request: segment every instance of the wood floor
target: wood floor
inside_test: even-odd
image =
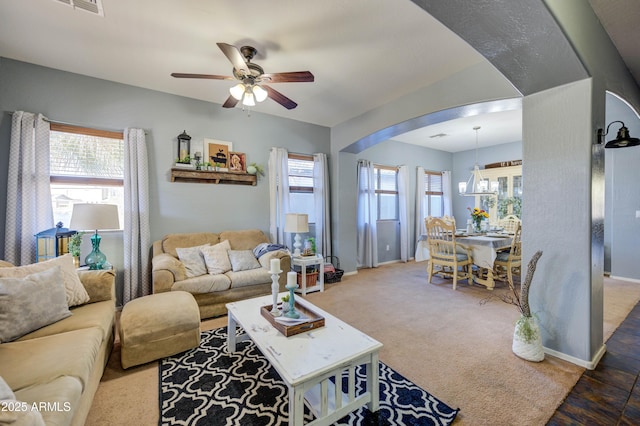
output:
[[[551,418],[546,425],[640,425],[640,303],[638,303],[623,322],[606,343],[607,349],[605,354],[596,369],[584,373],[566,399]]]

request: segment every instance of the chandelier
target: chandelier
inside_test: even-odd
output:
[[[458,187],[460,196],[480,196],[497,195],[497,182],[493,182],[491,186],[491,190],[489,190],[489,179],[484,179],[480,171],[478,163],[478,131],[481,127],[477,126],[472,129],[476,132],[475,166],[467,182],[459,182]]]

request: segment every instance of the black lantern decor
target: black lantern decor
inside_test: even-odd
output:
[[[78,232],[63,227],[62,222],[57,222],[56,227],[43,231],[42,231],[35,235],[36,239],[36,249],[37,253],[36,260],[38,262],[44,261],[69,253],[69,241],[71,236]]]
[[[191,138],[187,133],[186,135],[186,129],[183,133],[178,136],[178,162],[185,163],[190,163],[190,144]]]

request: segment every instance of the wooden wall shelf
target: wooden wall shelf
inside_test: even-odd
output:
[[[186,182],[199,183],[222,184],[250,185],[255,186],[257,185],[257,176],[246,173],[238,173],[215,171],[201,171],[172,168],[171,171],[171,182]]]

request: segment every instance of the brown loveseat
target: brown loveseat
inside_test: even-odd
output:
[[[88,300],[70,308],[71,315],[10,341],[0,344],[0,377],[10,389],[0,387],[0,399],[7,398],[13,402],[4,401],[3,407],[19,407],[17,411],[0,413],[10,417],[17,417],[16,424],[83,425],[87,416],[113,346],[115,317],[115,275],[112,270],[97,271],[80,271],[76,273],[88,295]],[[24,275],[19,269],[4,261],[0,261],[0,277],[19,277]],[[67,273],[76,274],[72,259],[67,255],[52,261],[58,265],[68,260],[71,269],[67,268]],[[42,269],[49,261],[26,266]],[[20,411],[28,407],[31,412]],[[39,297],[39,293],[32,296]]]
[[[201,318],[209,318],[227,314],[225,304],[231,302],[271,293],[270,261],[275,258],[280,259],[281,273],[279,279],[280,291],[286,291],[286,273],[290,271],[291,260],[289,252],[285,250],[275,250],[266,252],[255,259],[259,267],[248,270],[240,270],[223,268],[213,273],[210,268],[195,276],[188,276],[187,270],[178,253],[179,249],[208,246],[215,246],[228,240],[230,256],[233,251],[252,251],[260,244],[264,245],[269,243],[268,237],[260,230],[226,231],[219,233],[194,233],[170,234],[153,243],[152,264],[153,293],[157,293],[180,290],[193,294],[199,306]]]

